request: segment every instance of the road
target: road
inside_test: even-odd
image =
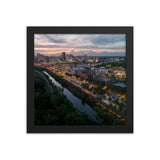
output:
[[[54,94],[54,91],[52,86],[50,84],[47,79],[42,73],[35,69],[34,70],[35,72],[41,76],[46,83],[48,87],[50,94],[50,95],[51,101]]]
[[[121,118],[125,118],[125,116],[124,115],[113,108],[111,107],[103,101],[98,99],[97,97],[88,91],[84,89],[79,85],[73,82],[74,81],[69,81],[71,80],[67,78],[67,76],[62,77],[62,76],[57,74],[57,72],[54,72],[54,75],[55,73],[58,77],[59,76],[64,80],[65,80],[76,87],[78,87],[78,89],[81,89],[79,90],[86,92],[84,93],[89,94],[87,95],[92,97],[92,99],[94,99],[98,102],[104,106],[105,106],[106,109],[111,110],[109,111],[113,113],[111,114],[113,114],[120,118],[121,116]]]
[[[64,76],[63,78],[74,85],[79,88],[87,94],[93,98],[91,99],[94,99],[98,102],[103,105],[108,109],[111,111],[109,112],[111,112],[119,117],[122,116],[120,117],[125,118],[125,116],[121,113],[108,105],[103,99],[99,100],[95,95],[87,90],[82,88],[81,85],[78,84],[73,82],[74,81],[70,81],[70,77],[69,79],[68,76]],[[112,95],[119,97],[117,95],[113,94]],[[109,94],[111,94],[110,92]]]

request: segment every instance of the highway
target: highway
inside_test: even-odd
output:
[[[60,74],[57,74],[55,71],[54,74],[55,74],[60,77],[65,81],[67,81],[67,82],[75,87],[76,87],[83,92],[84,92],[94,100],[101,104],[102,105],[110,112],[119,118],[121,118],[125,119],[125,116],[124,115],[113,108],[111,107],[101,100],[100,100],[97,98],[91,93],[87,90],[84,89],[79,85],[75,83],[68,78],[68,76],[64,75],[66,76],[62,75],[65,77],[60,76]],[[50,72],[54,73],[52,71]]]

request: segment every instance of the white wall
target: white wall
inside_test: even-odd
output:
[[[1,97],[0,102],[0,160],[10,160],[14,159],[19,160],[47,160],[52,159],[59,160],[80,160],[85,159],[90,160],[107,160],[115,160],[160,159],[159,150],[159,146],[160,140],[159,136],[160,132],[159,125],[160,120],[159,116],[160,108],[159,98],[160,82],[159,74],[160,50],[160,30],[159,17],[160,13],[158,0],[137,0],[133,1],[125,0],[114,0],[110,1],[104,0],[95,1],[83,0],[79,1],[73,0],[44,0],[30,0],[26,1],[18,0],[1,1],[0,8],[0,53],[1,57],[0,65],[1,69],[0,90]],[[60,25],[96,26],[120,26],[129,25],[134,26],[134,52],[135,56],[134,63],[135,69],[134,86],[135,90],[134,95],[134,123],[134,134],[26,134],[26,26],[62,26]]]

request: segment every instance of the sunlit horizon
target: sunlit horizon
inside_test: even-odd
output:
[[[34,54],[36,55],[37,53],[46,55],[51,56],[51,55],[56,56],[60,55],[62,52],[66,52],[66,54],[71,54],[75,56],[81,55],[96,56],[125,56],[126,48],[126,41],[125,34],[35,34],[34,37]]]

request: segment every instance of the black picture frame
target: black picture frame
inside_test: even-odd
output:
[[[27,29],[27,133],[133,133],[133,26],[121,27],[67,27],[44,27],[28,26]],[[34,34],[59,34],[57,33],[62,34],[96,34],[126,34],[126,87],[126,102],[127,106],[126,121],[126,125],[124,126],[35,126],[34,123]]]

